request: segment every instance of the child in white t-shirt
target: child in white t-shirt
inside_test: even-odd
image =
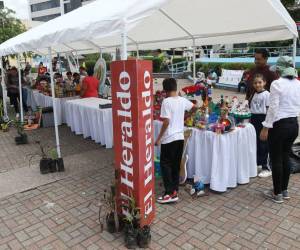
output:
[[[177,84],[175,79],[170,78],[163,81],[163,88],[167,94],[167,98],[163,101],[161,109],[161,116],[163,123],[160,133],[156,141],[156,145],[161,145],[161,150],[160,163],[165,190],[165,194],[157,199],[158,203],[169,203],[178,201],[179,178],[180,166],[183,151],[184,141],[184,117],[185,111],[189,111],[194,107],[193,103],[186,99],[177,95]]]
[[[250,108],[252,116],[251,117],[251,124],[255,127],[257,138],[257,165],[262,166],[262,170],[258,177],[269,177],[272,173],[268,164],[268,156],[269,152],[268,147],[268,143],[260,140],[260,134],[263,127],[262,122],[266,121],[265,120],[269,104],[269,99],[270,93],[265,89],[266,81],[264,75],[259,74],[254,77],[253,84],[255,91],[253,96],[250,101]]]

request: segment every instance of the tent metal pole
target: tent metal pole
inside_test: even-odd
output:
[[[196,51],[195,40],[193,40],[193,79],[195,85],[196,82]]]
[[[19,90],[19,98],[20,96],[19,101],[20,111],[21,121],[23,124],[24,120],[23,104],[22,87],[22,80],[21,69],[20,56],[18,53],[17,57],[18,71]]]
[[[79,63],[79,59],[77,50],[75,50],[76,58],[76,65],[77,63],[76,67],[77,65],[77,69],[78,71],[80,66]]]
[[[139,47],[137,43],[136,47],[137,45],[137,52],[136,50],[137,55],[137,59],[140,59],[139,52]]]
[[[122,52],[121,59],[123,60],[127,60],[128,56],[127,51],[127,36],[126,21],[124,21],[124,25],[122,35],[121,33],[122,43]]]
[[[294,67],[296,67],[296,63],[297,49],[297,37],[295,36],[293,40],[293,59]]]
[[[56,147],[58,158],[61,158],[60,142],[59,137],[58,124],[57,119],[57,115],[55,95],[54,81],[54,77],[52,63],[52,51],[50,46],[48,49],[48,59],[50,62],[50,71],[51,87],[53,106],[54,119],[55,127],[56,145]]]
[[[1,83],[2,89],[3,101],[4,117],[5,121],[8,117],[7,106],[6,98],[7,100],[7,93],[5,83],[5,74],[3,64],[2,58],[3,60],[2,56],[0,59],[1,75]]]

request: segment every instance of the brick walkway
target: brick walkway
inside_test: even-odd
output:
[[[121,234],[111,235],[105,231],[101,233],[100,226],[98,222],[98,203],[104,189],[108,187],[113,177],[113,150],[107,150],[90,140],[85,140],[80,136],[74,136],[66,126],[61,126],[60,131],[62,150],[67,171],[57,180],[48,181],[52,183],[44,185],[0,199],[0,250],[7,249],[27,249],[31,250],[40,249],[124,249],[123,239]],[[262,196],[262,191],[271,188],[271,178],[262,180],[257,178],[252,180],[250,184],[237,187],[224,194],[210,193],[204,197],[192,199],[184,189],[180,189],[180,202],[175,205],[157,205],[157,217],[152,228],[152,239],[151,249],[300,249],[300,174],[291,177],[291,184],[290,188],[292,199],[282,205],[274,204]],[[54,130],[51,128],[29,133],[31,144],[23,146],[15,147],[13,139],[16,132],[12,130],[9,134],[0,133],[0,176],[17,170],[30,171],[37,166],[28,167],[28,155],[34,152],[38,152],[38,148],[34,141],[39,140],[50,147],[54,147]],[[157,194],[162,191],[159,179],[157,185]],[[16,182],[23,182],[20,177]]]
[[[15,194],[0,200],[0,249],[106,249],[124,249],[122,236],[120,234],[112,235],[106,232],[100,233],[100,226],[98,222],[98,201],[103,191],[110,183],[113,176],[112,161],[113,157],[112,150],[106,150],[90,141],[74,135],[65,127],[61,127],[60,131],[63,139],[63,151],[68,159],[66,163],[68,169],[73,167],[78,160],[89,163],[80,165],[83,170],[87,167],[87,171],[78,172],[74,175],[67,175],[64,179],[20,193]],[[177,205],[157,206],[157,218],[152,228],[152,249],[288,249],[300,249],[300,175],[294,175],[291,180],[291,193],[293,198],[282,205],[273,204],[262,196],[261,192],[271,186],[271,179],[264,180],[253,179],[249,185],[244,185],[223,194],[210,193],[204,197],[193,200],[183,189],[179,192],[181,200]],[[16,164],[22,163],[24,153],[31,151],[25,147],[17,147],[9,144],[14,153],[14,160]],[[50,139],[50,145],[52,129],[42,129],[33,137],[43,140]],[[2,141],[11,142],[7,134],[0,134],[1,151],[5,150]],[[1,166],[7,159],[1,154]],[[157,192],[162,191],[158,181]],[[7,162],[4,169],[10,168]]]

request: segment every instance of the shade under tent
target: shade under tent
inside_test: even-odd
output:
[[[294,39],[294,45],[298,35],[297,28],[295,23],[279,0],[193,0],[154,0],[150,1],[130,0],[96,0],[96,1],[34,28],[1,44],[0,49],[0,56],[20,53],[30,51],[42,54],[48,54],[50,47],[53,53],[59,53],[77,51],[83,54],[104,51],[113,51],[118,47],[123,47],[123,58],[126,58],[126,50],[131,51],[149,49],[182,47],[247,42],[272,41]],[[57,136],[58,135],[57,124],[55,124]]]

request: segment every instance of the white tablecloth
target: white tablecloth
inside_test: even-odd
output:
[[[189,157],[188,166],[188,178],[198,177],[206,184],[210,184],[210,188],[215,191],[224,192],[229,188],[233,188],[237,186],[237,184],[244,184],[249,183],[251,177],[257,177],[256,150],[256,135],[254,127],[249,123],[245,128],[237,128],[233,131],[229,133],[221,135],[208,131],[204,131],[197,129],[192,129],[193,131],[187,149],[187,153]],[[155,121],[155,137],[156,137],[161,126],[161,122]],[[158,153],[158,149],[156,149],[156,153]]]
[[[44,95],[44,94],[37,92],[39,91],[33,90],[34,91],[29,90],[28,93],[27,100],[27,104],[32,107],[33,110],[35,110],[36,106],[39,106],[43,108],[48,107],[53,107],[53,102],[52,97]],[[76,96],[74,97],[58,98],[54,98],[54,102],[57,112],[57,119],[58,125],[60,125],[67,122],[66,119],[66,109],[65,111],[66,102],[70,100],[78,99],[80,97]]]
[[[112,101],[98,98],[85,98],[81,99],[69,101],[66,102],[66,119],[68,126],[70,126],[72,131],[78,135],[83,134],[84,138],[91,137],[95,142],[106,146],[106,148],[113,148],[113,131],[112,110],[111,108],[105,109],[100,109],[98,104],[108,104]]]

